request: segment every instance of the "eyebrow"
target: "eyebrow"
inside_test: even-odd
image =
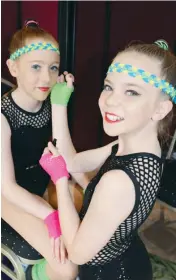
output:
[[[114,84],[110,81],[111,80],[106,79],[105,78],[104,83],[107,82],[112,85]]]
[[[31,63],[35,63],[33,62],[41,63],[45,63],[41,60],[32,60],[27,62]],[[59,64],[59,62],[57,61],[55,61],[51,63],[51,65],[54,64]]]
[[[123,83],[127,86],[130,86],[137,87],[142,90],[145,91],[145,89],[141,86],[137,84],[133,83],[129,82],[131,83]],[[109,81],[111,80],[106,79],[105,78],[104,83],[107,82],[111,85],[113,85],[113,82]]]
[[[126,84],[124,85],[137,87],[143,90],[145,90],[143,87],[137,84],[133,83],[124,83]]]

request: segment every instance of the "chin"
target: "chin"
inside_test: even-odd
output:
[[[35,98],[37,101],[41,101],[41,102],[46,100],[46,99],[49,95],[49,93],[44,93],[46,94],[42,94],[35,96]]]
[[[106,130],[104,130],[107,135],[111,137],[115,137],[119,136],[119,133],[116,132],[116,133],[111,132]]]
[[[43,97],[39,98],[36,98],[36,100],[42,102],[46,100],[47,96],[45,97],[41,98]]]
[[[108,126],[104,124],[103,125],[104,131],[107,135],[111,137],[115,137],[119,135],[120,133],[121,135],[121,131],[120,130],[115,128],[114,126],[114,128],[110,128],[108,124]]]

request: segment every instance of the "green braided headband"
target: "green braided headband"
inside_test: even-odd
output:
[[[174,103],[176,103],[176,90],[171,84],[166,81],[159,78],[156,75],[152,74],[151,74],[141,69],[139,69],[128,64],[114,63],[115,64],[111,64],[109,68],[107,73],[117,72],[120,73],[125,73],[132,77],[135,77],[140,78],[145,82],[150,84],[158,88],[163,92],[169,95]]]
[[[165,50],[168,50],[169,48],[169,47],[166,41],[162,39],[156,41],[153,43],[159,46],[159,47]]]
[[[19,57],[23,54],[27,53],[34,50],[51,50],[57,52],[59,54],[60,54],[59,49],[55,47],[55,46],[50,43],[46,43],[40,42],[38,43],[33,43],[29,45],[23,47],[17,50],[13,53],[10,55],[10,59],[13,60],[17,59]]]

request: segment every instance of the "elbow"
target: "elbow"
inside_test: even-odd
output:
[[[67,170],[70,174],[74,173],[74,169],[73,169],[72,165],[67,163]]]
[[[84,173],[83,169],[79,162],[80,161],[76,159],[78,158],[74,158],[70,161],[67,161],[66,163],[68,172],[72,174],[73,173]]]
[[[1,189],[1,194],[5,197],[7,198],[9,192],[8,189],[8,185],[6,183],[2,182]]]
[[[5,182],[2,182],[1,193],[5,198],[9,200],[10,198],[11,200],[12,189],[12,185],[11,187],[12,183],[13,182],[7,182],[9,181]],[[14,192],[13,193],[14,195]]]
[[[92,259],[89,259],[83,254],[77,250],[76,249],[74,250],[69,250],[68,252],[68,256],[69,260],[71,260],[74,264],[79,265],[83,265],[87,263],[87,262],[91,260]]]
[[[2,186],[1,190],[1,194],[5,199],[10,200],[10,198],[9,191],[7,190],[8,189]]]
[[[77,160],[77,154],[75,153],[76,154],[72,155],[73,156],[69,158],[63,155],[63,157],[65,160],[68,172],[71,173],[79,173],[83,172],[80,170],[82,169],[79,163],[78,164],[79,160]]]
[[[66,162],[67,169],[70,174],[75,173],[77,173],[78,172],[75,167],[77,166],[75,165],[73,160],[71,161]]]
[[[77,265],[83,265],[87,263],[87,261],[85,261],[81,258],[75,255],[69,255],[69,260],[73,263]]]

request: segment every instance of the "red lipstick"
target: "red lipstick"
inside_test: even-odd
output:
[[[124,119],[119,116],[112,113],[105,112],[105,121],[109,123],[118,123],[122,121]]]
[[[48,91],[50,88],[48,87],[39,87],[40,90],[44,92]]]

